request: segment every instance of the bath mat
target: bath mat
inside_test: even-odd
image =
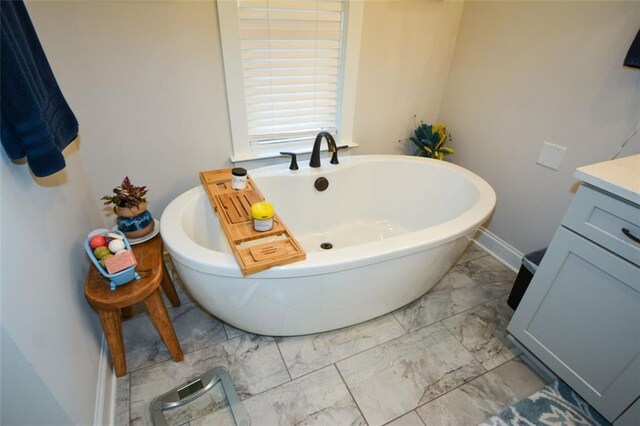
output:
[[[610,423],[599,414],[587,403],[575,393],[562,381],[556,381],[530,396],[508,407],[500,413],[484,421],[479,426],[549,425],[558,426],[565,426],[569,425],[582,426],[610,426]]]

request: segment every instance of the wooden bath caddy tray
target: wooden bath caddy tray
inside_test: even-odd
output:
[[[274,215],[274,226],[270,231],[258,232],[253,229],[251,213],[251,205],[256,202],[263,201],[264,197],[249,175],[246,188],[242,190],[236,190],[231,187],[231,168],[211,171],[200,172],[200,179],[208,196],[212,206],[217,214],[221,225],[242,272],[245,276],[265,270],[278,265],[282,265],[306,259],[306,255],[301,246],[295,239],[290,231],[278,216]]]

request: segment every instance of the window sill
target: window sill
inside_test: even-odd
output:
[[[233,163],[238,163],[264,159],[277,158],[282,157],[280,153],[285,151],[289,152],[293,152],[299,155],[311,154],[313,148],[306,146],[303,148],[297,147],[293,148],[291,147],[281,146],[280,148],[272,147],[264,148],[249,152],[230,156],[230,161]],[[350,149],[359,147],[359,143],[351,142],[346,144]],[[321,152],[327,152],[328,150],[327,144],[324,141],[321,148]]]

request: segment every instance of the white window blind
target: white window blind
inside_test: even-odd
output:
[[[344,19],[343,0],[237,0],[239,36],[246,111],[246,123],[250,146],[312,139],[320,131],[328,131],[336,135],[338,129],[342,64],[342,54]]]

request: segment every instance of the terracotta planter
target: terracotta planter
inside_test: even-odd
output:
[[[131,218],[137,216],[141,214],[147,210],[147,202],[143,202],[138,205],[130,208],[126,207],[116,207],[115,210],[117,216]]]
[[[155,223],[150,213],[146,210],[147,204],[146,202],[131,208],[120,207],[116,207],[117,221],[118,229],[125,234],[126,238],[139,238],[150,233],[154,230]]]

